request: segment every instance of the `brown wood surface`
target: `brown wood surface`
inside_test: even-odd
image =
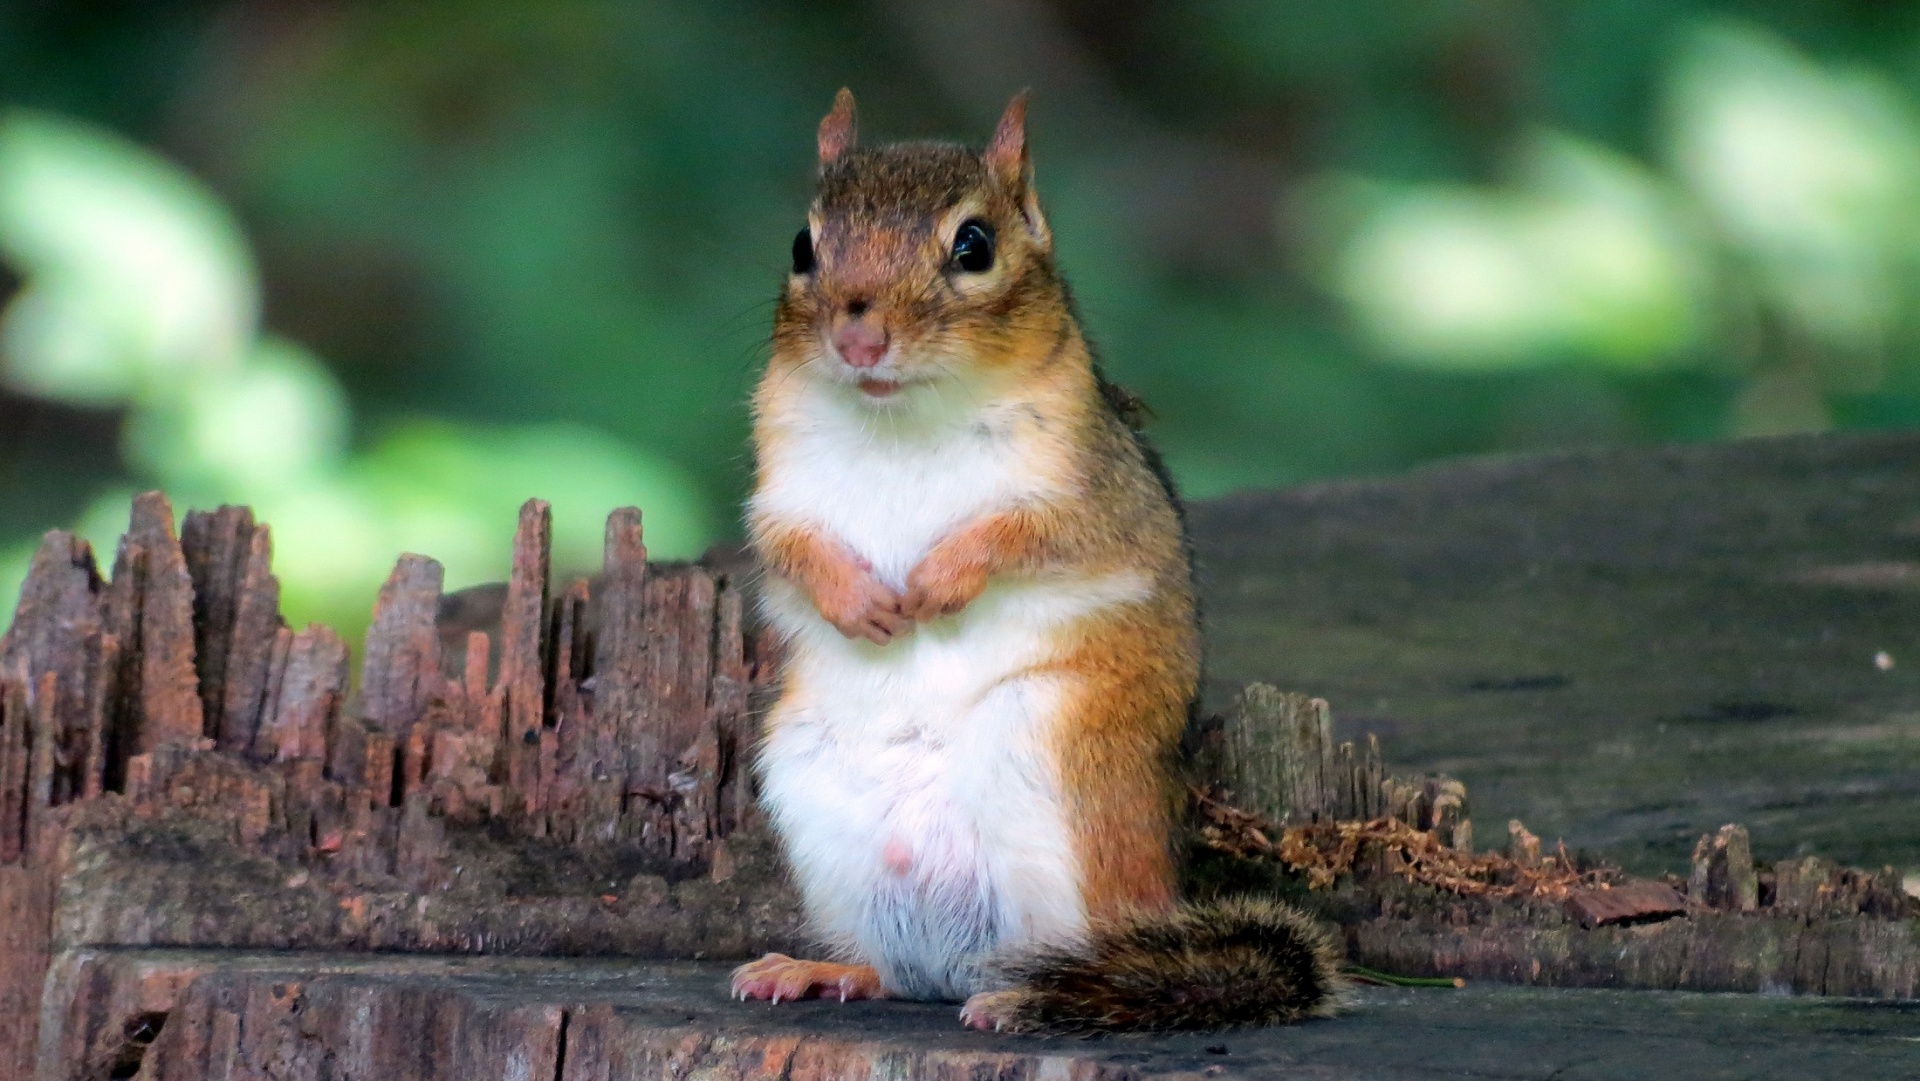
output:
[[[497,642],[472,634],[452,678],[444,673],[438,624],[442,570],[428,557],[403,556],[376,603],[357,699],[351,695],[349,647],[325,626],[295,631],[281,621],[268,530],[241,507],[190,515],[179,538],[166,500],[153,493],[139,497],[110,582],[101,579],[86,543],[56,531],[42,545],[0,649],[0,898],[23,915],[0,941],[0,1005],[36,1000],[50,957],[81,946],[178,945],[540,953],[612,952],[663,957],[798,947],[798,908],[760,834],[729,840],[752,806],[740,753],[751,737],[747,699],[769,670],[754,663],[735,580],[694,564],[648,570],[636,511],[617,512],[609,525],[608,586],[598,598],[580,581],[549,603],[550,514],[542,502],[523,508]],[[34,1041],[30,1019],[0,1025],[0,1064],[20,1062]]]
[[[549,511],[537,500],[523,507],[496,621],[449,636],[438,563],[405,555],[380,593],[354,693],[349,646],[326,627],[288,628],[279,614],[268,527],[239,507],[188,515],[177,538],[165,499],[140,496],[107,581],[86,542],[57,531],[44,539],[0,648],[0,936],[0,1076],[26,1076],[39,1021],[112,993],[114,1025],[60,1053],[75,1069],[116,1068],[147,1013],[205,1017],[169,1029],[167,1062],[207,1062],[232,1050],[237,1015],[206,995],[277,995],[270,985],[215,991],[177,973],[124,989],[91,989],[63,966],[86,950],[143,947],[724,958],[805,946],[796,902],[755,809],[745,761],[754,738],[753,707],[769,690],[778,659],[752,632],[738,564],[648,564],[638,511],[618,510],[608,521],[605,566],[596,580],[553,583]],[[1687,882],[1611,881],[1619,896],[1507,901],[1408,884],[1387,861],[1362,854],[1336,888],[1298,898],[1345,928],[1351,957],[1374,968],[1554,985],[1757,990],[1911,998],[1920,993],[1920,922],[1897,877],[1807,857],[1759,865],[1746,831],[1733,825],[1701,838]],[[1337,743],[1327,703],[1253,686],[1233,709],[1196,730],[1196,763],[1276,821],[1395,820],[1462,854],[1474,846],[1465,785],[1446,776],[1388,777],[1377,740]],[[449,1063],[504,1052],[504,1044],[450,1017]],[[543,1006],[484,1022],[537,1041],[556,1016]],[[1556,860],[1516,821],[1507,832],[1516,864]],[[416,1054],[419,1035],[400,1024],[390,1054]],[[1300,892],[1265,868],[1249,880]],[[404,995],[383,1009],[427,1008]]]

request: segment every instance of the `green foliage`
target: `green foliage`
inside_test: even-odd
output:
[[[859,92],[868,137],[982,137],[1006,94],[1033,85],[1035,155],[1066,268],[1112,373],[1149,401],[1167,458],[1191,494],[1388,469],[1465,451],[1920,423],[1914,263],[1920,252],[1919,14],[1903,6],[1659,0],[1532,6],[1497,0],[1127,2],[1021,0],[983,12],[932,3],[781,5],[761,0],[280,5],[197,2],[68,11],[45,5],[0,6],[0,261],[25,284],[0,313],[0,418],[42,418],[0,440],[0,594],[43,528],[80,523],[105,542],[133,489],[162,484],[182,503],[249,501],[274,525],[293,612],[354,623],[399,549],[425,550],[446,561],[454,584],[500,577],[516,503],[534,493],[555,501],[563,560],[589,567],[606,509],[641,504],[655,551],[685,556],[731,531],[748,472],[745,401],[762,353],[771,296],[811,178],[813,124],[843,82]],[[93,451],[103,426],[121,434],[113,455]]]

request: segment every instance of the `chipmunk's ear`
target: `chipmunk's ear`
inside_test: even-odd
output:
[[[1008,104],[982,157],[990,171],[1002,182],[1016,188],[1026,183],[1030,166],[1026,143],[1025,122],[1029,92],[1022,90]]]
[[[855,100],[850,90],[843,87],[836,95],[832,109],[820,123],[817,138],[820,165],[824,167],[830,164],[855,146],[857,133]]]
[[[983,160],[991,174],[1013,194],[1020,204],[1022,218],[1037,244],[1044,250],[1051,250],[1050,231],[1042,214],[1034,184],[1025,131],[1028,92],[1022,89],[1008,104],[983,155]]]

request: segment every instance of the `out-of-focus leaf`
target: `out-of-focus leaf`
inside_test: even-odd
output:
[[[1827,68],[1810,61],[1786,42],[1748,26],[1721,25],[1698,31],[1683,53],[1669,87],[1667,142],[1674,164],[1709,209],[1737,252],[1755,266],[1770,301],[1814,339],[1843,348],[1870,349],[1881,344],[1895,323],[1902,293],[1920,252],[1920,127],[1906,98],[1889,81],[1865,71]]]
[[[302,347],[283,339],[265,338],[255,344],[237,370],[184,373],[178,385],[147,396],[130,417],[125,439],[128,460],[170,485],[186,485],[231,493],[233,498],[254,498],[279,488],[304,486],[317,471],[335,467],[345,448],[350,416],[344,392],[330,371]]]
[[[1466,371],[1538,366],[1572,356],[1627,370],[1680,364],[1700,335],[1706,287],[1695,245],[1654,176],[1623,158],[1562,135],[1542,135],[1525,150],[1519,184],[1508,190],[1451,186],[1392,187],[1348,182],[1323,188],[1333,200],[1359,200],[1372,208],[1359,214],[1333,206],[1327,212],[1357,218],[1354,231],[1334,261],[1333,282],[1364,330],[1389,356],[1407,363]]]
[[[200,370],[231,368],[250,343],[257,317],[258,295],[253,264],[237,226],[219,202],[186,172],[117,135],[74,120],[21,110],[0,113],[0,253],[28,282],[0,321],[0,379],[24,392],[83,403],[120,402],[149,386]]]

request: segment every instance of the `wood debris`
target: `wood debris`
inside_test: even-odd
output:
[[[1389,815],[1365,821],[1318,822],[1282,827],[1258,815],[1234,807],[1198,789],[1192,794],[1202,841],[1215,850],[1242,857],[1275,860],[1306,877],[1310,890],[1330,890],[1340,878],[1369,873],[1392,875],[1451,894],[1507,899],[1536,898],[1562,902],[1575,890],[1601,886],[1619,878],[1618,871],[1603,867],[1583,867],[1563,848],[1530,864],[1501,853],[1475,853],[1444,844],[1435,829],[1422,829]]]

